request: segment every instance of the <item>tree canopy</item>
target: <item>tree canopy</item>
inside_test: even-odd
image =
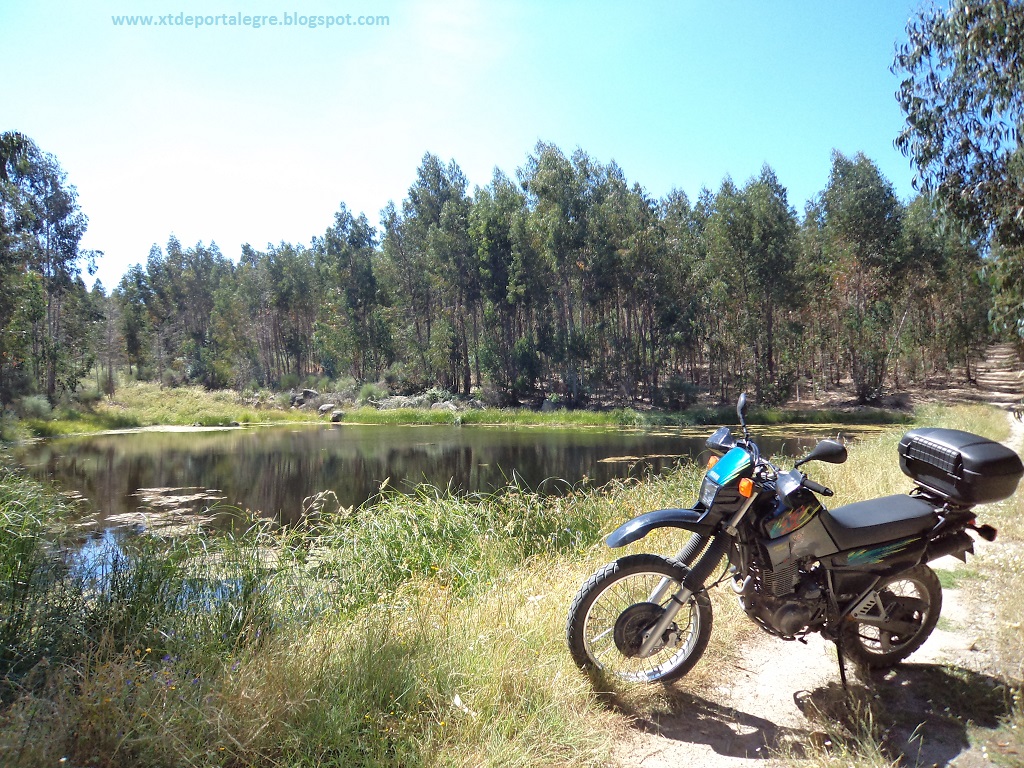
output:
[[[907,26],[908,42],[898,47],[892,70],[903,78],[896,96],[908,120],[895,142],[902,152],[911,157],[917,170],[916,183],[921,191],[936,198],[947,212],[976,235],[994,236],[1006,246],[1024,246],[1024,151],[1021,140],[1024,123],[1024,4],[1018,0],[952,0],[946,8],[932,6],[921,11]]]
[[[645,403],[682,408],[701,396],[727,401],[744,388],[769,405],[806,391],[823,392],[850,380],[861,402],[877,400],[889,384],[967,373],[987,337],[984,312],[989,305],[977,246],[952,229],[924,196],[905,206],[869,157],[834,154],[828,182],[800,219],[775,171],[768,165],[741,185],[727,178],[717,191],[701,189],[693,201],[679,189],[655,200],[614,162],[603,163],[580,149],[568,156],[553,144],[539,143],[512,178],[497,170],[488,185],[471,190],[458,164],[425,154],[404,199],[383,210],[379,229],[342,204],[322,235],[308,245],[282,242],[259,250],[245,244],[236,261],[211,244],[184,245],[172,236],[129,270],[108,297],[100,284],[86,291],[78,242],[86,222],[57,162],[23,137],[3,135],[0,225],[0,397],[5,403],[39,391],[57,400],[95,370],[100,391],[112,393],[118,376],[236,388],[383,383],[393,392],[409,394],[435,387],[501,404],[557,398],[571,405]]]

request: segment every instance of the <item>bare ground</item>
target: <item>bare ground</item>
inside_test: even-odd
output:
[[[895,670],[865,681],[850,674],[850,694],[842,691],[834,647],[816,635],[806,643],[786,642],[764,634],[754,636],[738,658],[742,660],[718,670],[721,682],[714,688],[697,692],[688,689],[685,678],[668,690],[671,714],[651,718],[633,717],[613,756],[622,768],[684,766],[724,768],[786,764],[811,752],[820,759],[839,754],[869,710],[875,720],[871,743],[879,745],[877,754],[860,759],[859,765],[952,766],[963,768],[991,765],[992,756],[1005,765],[1024,765],[1024,755],[1016,755],[1010,746],[1007,754],[989,755],[987,745],[972,744],[968,729],[995,729],[1010,707],[1003,680],[1021,675],[1020,659],[1000,658],[994,636],[999,621],[983,581],[971,578],[970,566],[948,557],[932,565],[964,575],[954,579],[956,588],[945,588],[941,623],[923,647]],[[980,558],[989,557],[1003,547],[1022,548],[1020,542],[997,542],[976,547]],[[1024,441],[1024,424],[1011,419],[1014,430],[1009,443],[1019,451]]]

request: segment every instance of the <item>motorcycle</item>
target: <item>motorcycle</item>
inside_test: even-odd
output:
[[[737,411],[743,436],[738,439],[727,426],[716,430],[705,442],[712,455],[693,507],[662,509],[643,514],[622,525],[605,538],[609,548],[624,547],[661,528],[677,528],[691,535],[673,559],[654,554],[630,554],[602,567],[583,584],[572,602],[566,625],[567,644],[578,667],[630,682],[670,682],[688,673],[700,659],[711,638],[713,615],[707,588],[729,580],[745,614],[765,631],[784,640],[800,640],[815,632],[836,644],[841,678],[846,683],[844,658],[863,668],[891,668],[924,644],[937,623],[942,603],[941,584],[928,562],[951,554],[965,561],[975,542],[968,530],[991,542],[998,532],[990,525],[978,525],[973,507],[1012,496],[1024,471],[1019,455],[999,443],[959,430],[921,428],[908,431],[899,444],[900,467],[914,482],[912,491],[827,509],[818,497],[832,497],[833,491],[807,477],[800,468],[813,460],[841,464],[848,458],[844,444],[825,438],[787,472],[763,457],[747,426],[747,397],[739,396]],[[710,585],[705,584],[725,560],[721,578]]]

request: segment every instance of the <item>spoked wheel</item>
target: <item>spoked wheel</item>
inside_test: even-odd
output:
[[[679,678],[691,669],[705,651],[712,630],[712,609],[707,593],[703,591],[690,597],[686,605],[682,606],[650,655],[643,659],[639,654],[646,633],[659,619],[688,572],[686,568],[668,559],[649,554],[627,556],[601,568],[581,587],[571,606],[567,623],[567,641],[575,662],[584,669],[603,671],[620,680],[634,682],[666,682]]]
[[[859,666],[870,668],[886,668],[897,664],[923,645],[936,625],[941,608],[942,598],[940,582],[934,572],[926,565],[919,565],[911,569],[894,575],[882,581],[876,588],[881,611],[876,607],[865,618],[845,620],[841,633],[844,653]]]

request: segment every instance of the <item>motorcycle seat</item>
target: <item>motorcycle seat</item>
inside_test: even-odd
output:
[[[893,495],[846,505],[824,512],[824,525],[840,550],[871,545],[922,534],[937,525],[938,519],[933,505],[921,499],[907,495]]]

